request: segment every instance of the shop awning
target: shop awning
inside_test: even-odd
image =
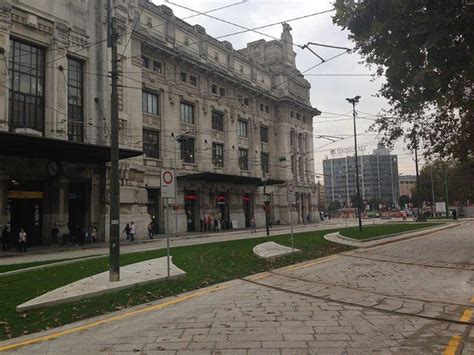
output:
[[[218,182],[236,184],[263,186],[265,184],[261,178],[255,177],[235,175],[217,173],[207,172],[202,172],[204,173],[191,174],[180,176],[179,175],[177,179],[194,180],[209,182]],[[266,180],[266,185],[274,185],[283,184],[286,182],[282,180],[271,179]]]
[[[111,148],[108,146],[97,145],[85,143],[72,142],[59,139],[5,132],[0,132],[0,155],[5,156],[19,157],[60,161],[101,164],[110,161]],[[124,159],[142,155],[143,151],[140,151],[120,148],[119,151],[119,158]]]

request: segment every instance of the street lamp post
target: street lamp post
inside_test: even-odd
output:
[[[352,104],[353,108],[353,119],[354,135],[355,153],[356,175],[357,197],[357,210],[359,227],[359,231],[362,231],[361,210],[360,188],[359,187],[359,170],[358,161],[357,144],[356,121],[356,112],[355,107],[356,103],[359,103],[359,99],[362,98],[358,95],[353,98],[346,98],[347,101]]]

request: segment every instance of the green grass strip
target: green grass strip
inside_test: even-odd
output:
[[[108,270],[108,257],[99,258],[25,272],[20,274],[0,276],[0,340],[43,330],[155,300],[275,268],[321,257],[352,249],[350,247],[329,242],[322,237],[332,230],[319,231],[295,234],[295,246],[303,252],[270,262],[255,257],[252,252],[253,247],[261,243],[271,240],[290,247],[290,237],[286,235],[220,242],[216,243],[171,248],[171,254],[176,265],[187,272],[185,277],[174,280],[157,282],[88,299],[82,301],[34,310],[19,314],[14,310],[17,305],[52,290],[83,278]],[[167,255],[165,250],[152,250],[150,251],[125,254],[121,256],[121,266]]]
[[[101,254],[97,254],[95,255],[85,256],[73,258],[68,258],[51,260],[39,261],[35,262],[23,263],[7,265],[0,265],[0,275],[1,277],[1,273],[23,269],[29,268],[32,267],[52,264],[65,261],[72,261],[82,259],[84,259],[96,256]]]
[[[393,234],[399,233],[403,233],[420,229],[437,226],[441,225],[443,223],[418,223],[406,224],[398,223],[378,225],[363,226],[362,232],[359,231],[358,227],[353,227],[344,229],[340,231],[340,234],[346,237],[361,240],[377,237]]]

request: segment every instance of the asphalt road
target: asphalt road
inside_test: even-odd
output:
[[[11,350],[27,354],[38,353],[96,353],[213,354],[363,354],[371,353],[404,354],[474,354],[473,310],[474,306],[474,222],[464,222],[461,226],[425,236],[363,250],[357,250],[233,281],[182,295],[47,332],[0,343],[0,349],[7,344],[18,343],[25,345]]]

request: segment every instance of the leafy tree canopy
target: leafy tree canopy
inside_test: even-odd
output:
[[[387,77],[378,95],[387,98],[391,108],[376,120],[374,128],[378,129],[384,143],[391,145],[396,140],[404,136],[409,142],[409,147],[414,148],[409,135],[415,127],[427,156],[450,157],[463,160],[474,155],[474,6],[463,5],[462,0],[336,0],[337,13],[333,19],[334,23],[350,31],[349,38],[355,42],[355,50],[359,52],[366,61],[369,67],[375,66],[377,75]]]

